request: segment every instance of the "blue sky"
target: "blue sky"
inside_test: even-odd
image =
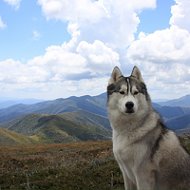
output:
[[[0,60],[6,59],[8,58],[12,58],[20,60],[25,60],[33,58],[35,56],[40,55],[44,53],[46,48],[47,47],[54,44],[61,44],[65,41],[69,40],[70,36],[67,31],[67,24],[59,21],[53,20],[48,20],[44,17],[40,7],[37,3],[37,1],[22,1],[19,8],[17,10],[6,3],[0,0],[0,11],[2,19],[5,20],[7,27],[0,31],[0,42],[1,40],[0,51],[2,52],[0,56]]]
[[[140,15],[140,21],[141,21],[138,27],[138,32],[142,31],[146,33],[151,33],[157,30],[159,30],[164,29],[169,27],[169,22],[171,15],[171,10],[170,12],[171,6],[175,4],[174,0],[157,0],[155,9],[149,9],[142,11],[142,13]]]
[[[140,68],[147,83],[151,95],[154,99],[169,98],[175,98],[190,93],[189,83],[190,67],[188,62],[190,61],[188,42],[190,38],[190,25],[187,18],[189,18],[189,0],[147,0],[143,1],[137,0],[132,1],[128,0],[115,1],[105,0],[38,0],[34,1],[14,0],[4,0],[0,2],[0,84],[1,96],[7,97],[51,99],[62,97],[66,97],[74,95],[78,96],[86,94],[94,95],[99,94],[104,92],[112,69],[116,65],[123,69],[125,74],[129,74],[133,66],[136,65]],[[175,94],[171,93],[175,88]]]

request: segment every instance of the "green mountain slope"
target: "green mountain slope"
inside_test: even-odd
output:
[[[110,124],[108,118],[104,116],[99,115],[89,112],[82,110],[73,112],[68,112],[61,114],[60,113],[60,117],[64,118],[65,119],[76,123],[80,125],[95,126],[97,126],[111,130]]]
[[[75,140],[92,140],[107,139],[110,135],[110,131],[104,128],[96,126],[94,126],[80,125],[65,119],[58,115],[50,115],[48,116],[44,116],[39,119],[37,127],[40,129],[37,132],[38,136],[39,135],[43,134],[48,140],[51,139],[55,142],[71,141]]]
[[[15,120],[8,124],[7,128],[18,133],[25,135],[30,136],[30,138],[37,142],[52,143],[60,143],[77,141],[109,139],[111,136],[111,131],[109,128],[109,124],[108,119],[91,113],[80,111],[82,112],[76,112],[60,114],[56,115],[40,114],[30,114],[21,118]],[[102,125],[105,124],[105,127]]]
[[[31,139],[31,138],[21,134],[17,133],[16,132],[1,128],[0,129],[0,145],[12,145],[27,144],[31,144],[35,143],[35,140]]]

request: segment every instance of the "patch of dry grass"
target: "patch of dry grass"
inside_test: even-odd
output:
[[[97,142],[85,142],[65,144],[34,145],[22,146],[16,146],[12,147],[8,146],[0,146],[0,184],[1,190],[6,190],[10,189],[19,190],[25,189],[56,190],[116,190],[122,190],[123,186],[122,176],[118,167],[118,166],[113,157],[112,150],[112,145],[110,141],[101,141]]]

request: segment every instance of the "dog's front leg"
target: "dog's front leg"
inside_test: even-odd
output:
[[[136,185],[134,185],[134,184],[128,177],[124,172],[123,174],[124,184],[125,190],[137,190]]]
[[[143,173],[141,172],[140,171],[137,175],[137,190],[154,190],[156,189],[156,185],[155,172],[151,171],[153,172],[144,171]]]
[[[124,184],[125,190],[137,190],[137,189],[136,185],[132,182],[133,181],[128,178],[130,177],[128,177],[126,172],[124,168],[119,164],[120,168],[121,169],[124,182]]]

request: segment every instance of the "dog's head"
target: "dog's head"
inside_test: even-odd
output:
[[[131,75],[128,77],[124,77],[118,67],[115,67],[112,73],[107,87],[108,103],[108,108],[111,110],[117,110],[122,113],[127,115],[131,115],[138,114],[146,112],[150,104],[150,98],[145,84],[141,74],[140,70],[135,66],[132,71]]]

